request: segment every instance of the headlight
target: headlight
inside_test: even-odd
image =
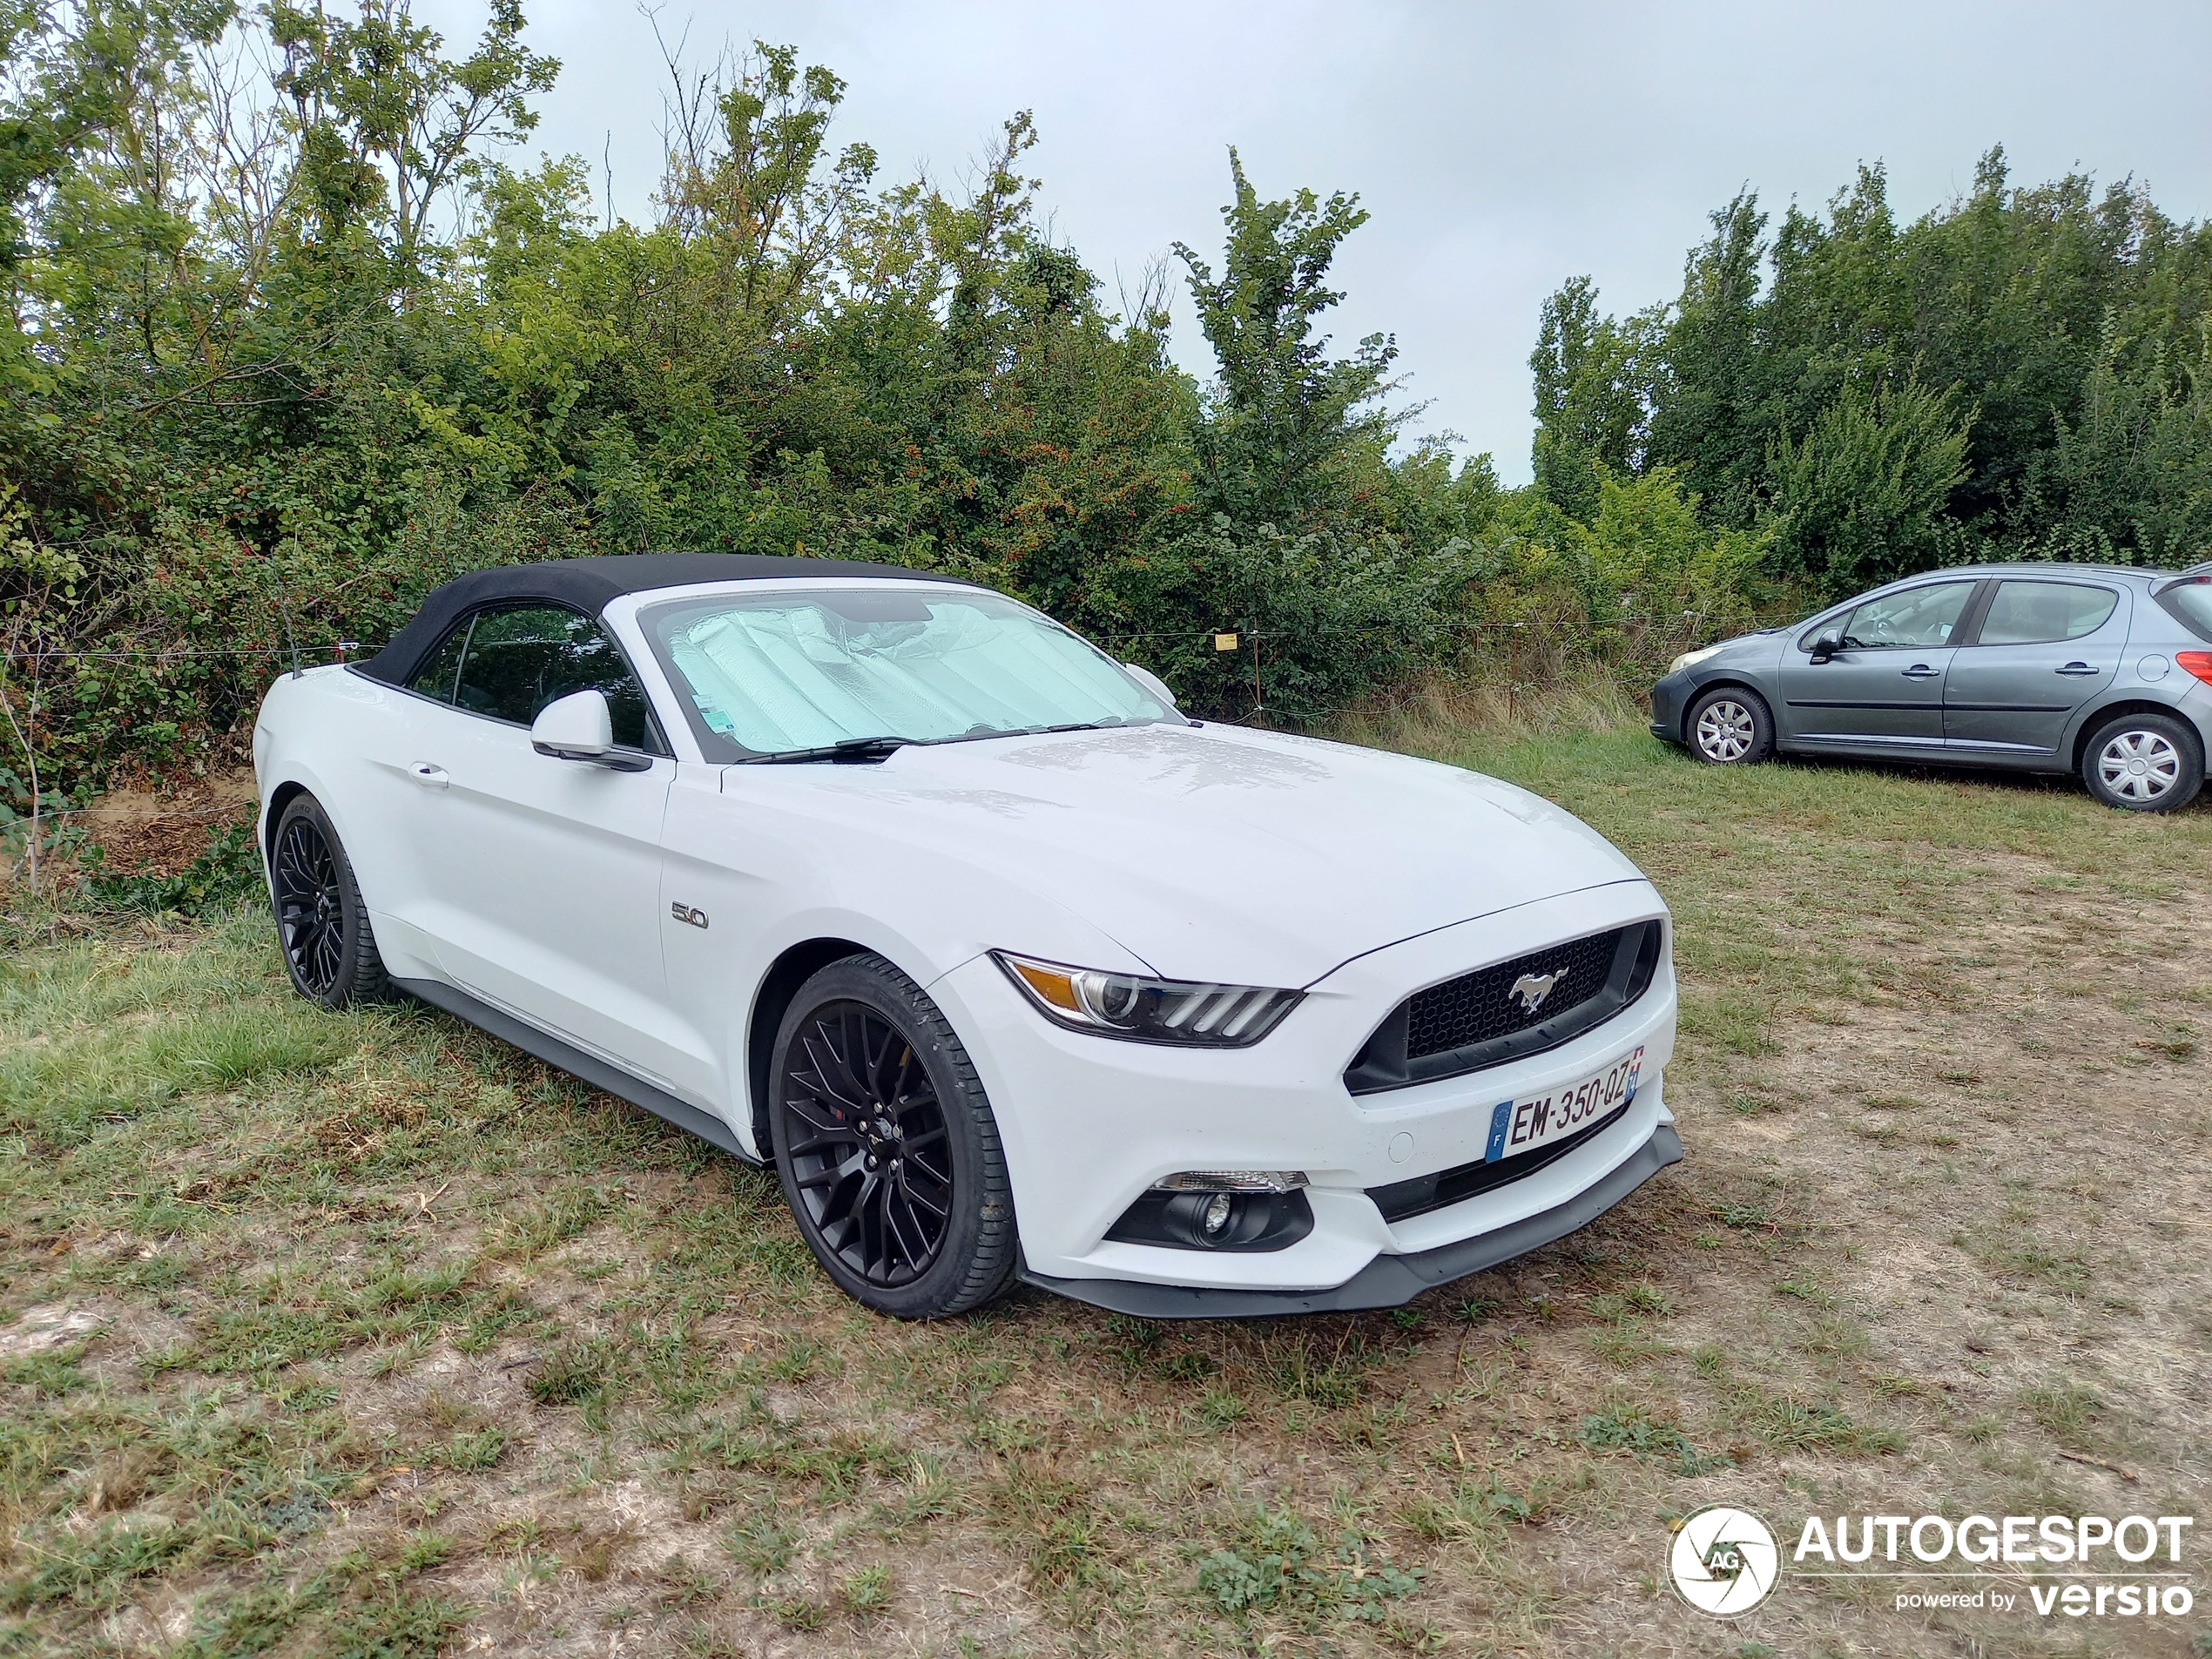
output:
[[[1676,657],[1670,664],[1668,671],[1669,675],[1708,659],[1717,653],[1723,647],[1718,644],[1685,652]]]
[[[1243,1048],[1261,1041],[1303,997],[1295,990],[1203,982],[1174,981],[1079,968],[993,952],[994,958],[1044,1015],[1063,1026],[1096,1034],[1155,1043]]]

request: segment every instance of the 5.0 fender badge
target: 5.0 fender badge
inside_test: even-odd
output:
[[[709,926],[709,918],[705,911],[689,907],[680,902],[672,902],[671,907],[671,914],[673,920],[705,930]]]

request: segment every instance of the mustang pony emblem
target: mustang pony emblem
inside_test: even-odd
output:
[[[1511,987],[1509,995],[1521,998],[1525,1014],[1534,1015],[1556,985],[1568,976],[1570,969],[1563,968],[1548,974],[1524,974]]]

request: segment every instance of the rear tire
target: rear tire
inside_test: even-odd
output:
[[[1749,765],[1766,760],[1773,751],[1774,723],[1769,705],[1757,694],[1739,686],[1723,686],[1705,693],[1693,703],[1685,722],[1685,733],[1691,753],[1702,762],[1716,765]]]
[[[778,1175],[803,1238],[833,1282],[864,1305],[899,1318],[937,1318],[965,1312],[998,1296],[1014,1277],[1018,1242],[1010,1184],[994,1115],[972,1062],[942,1013],[913,981],[882,957],[864,954],[828,964],[802,985],[780,1024],[771,1061],[770,1134]]]
[[[365,906],[344,846],[315,798],[303,793],[290,801],[280,814],[271,843],[271,887],[280,940],[291,981],[300,995],[331,1010],[387,999],[390,988]]]
[[[2168,716],[2140,713],[2121,716],[2105,724],[2092,735],[2083,750],[2081,774],[2089,792],[2106,805],[2123,811],[2168,813],[2187,805],[2199,792],[2204,779],[2204,753],[2196,734],[2181,720]]]

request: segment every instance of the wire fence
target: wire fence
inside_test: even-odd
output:
[[[333,658],[341,664],[375,655],[383,647],[345,639],[320,644],[217,647],[179,646],[15,650],[0,660],[35,664],[81,660],[157,661],[212,658],[278,658],[298,664],[306,658]],[[1402,631],[1402,624],[1379,623],[1316,629],[1257,629],[1238,624],[1212,628],[1102,632],[1089,636],[1102,644],[1168,640],[1211,647],[1221,655],[1251,653],[1257,671],[1267,641]],[[1453,618],[1427,623],[1426,628],[1472,632],[1479,642],[1484,634],[1582,636],[1599,624],[1579,627],[1522,619]],[[129,815],[132,826],[172,821],[244,817],[254,808],[248,801]],[[33,822],[98,816],[112,810],[95,806],[16,812],[0,806],[0,834],[8,834]],[[1676,625],[1692,631],[1709,612],[1689,610],[1673,614],[1625,612],[1602,624]],[[1238,724],[1268,712],[1258,682],[1253,705],[1224,724]],[[1540,689],[1535,684],[1521,684],[1517,672],[1505,687],[1509,710],[1515,696]],[[1349,706],[1314,711],[1325,719],[1355,711]]]
[[[74,649],[18,648],[3,653],[6,661],[186,659],[210,658],[289,658],[334,654],[339,662],[376,655],[384,646],[345,639],[318,644],[219,647],[168,646]],[[1240,642],[1277,640],[1288,637],[1303,640],[1355,634],[1408,631],[1403,623],[1379,622],[1311,628],[1255,628],[1230,622],[1211,628],[1094,632],[1085,636],[1099,642],[1172,640],[1199,644],[1231,638]],[[1420,624],[1416,631],[1504,632],[1587,633],[1619,625],[1686,624],[1692,628],[1711,613],[1689,610],[1669,614],[1626,612],[1578,624],[1485,618],[1440,618]]]
[[[203,808],[175,809],[147,813],[120,814],[132,826],[180,819],[243,817],[258,809],[252,800],[237,800],[225,805]],[[64,808],[40,808],[35,816],[42,822],[58,819],[95,816],[117,811],[111,807],[98,806]],[[33,813],[22,812],[0,819],[0,833],[30,822]]]
[[[347,660],[347,653],[362,651],[358,641],[343,640],[327,644],[297,646],[163,647],[73,650],[31,648],[7,651],[6,660],[38,662],[96,658],[111,659],[270,657],[293,657],[335,652],[341,661]]]

